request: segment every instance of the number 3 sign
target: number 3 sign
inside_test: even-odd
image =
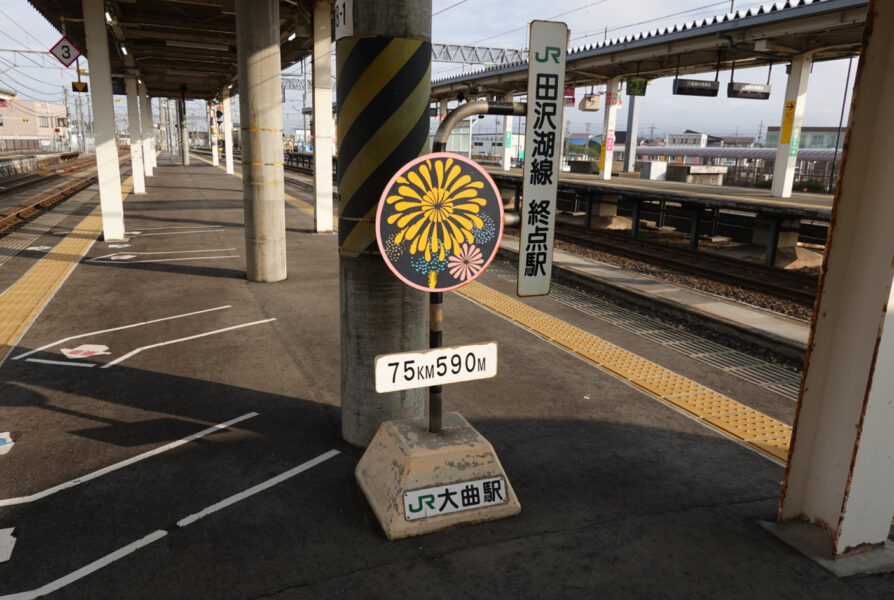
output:
[[[63,37],[50,49],[50,53],[56,57],[65,67],[68,67],[82,54],[67,38]]]

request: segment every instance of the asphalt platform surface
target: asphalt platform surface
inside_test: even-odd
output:
[[[0,563],[0,598],[31,598],[41,589],[58,599],[452,598],[894,598],[894,574],[840,580],[766,532],[758,522],[775,519],[783,467],[455,293],[445,297],[445,345],[496,340],[501,351],[497,378],[445,386],[445,410],[459,412],[493,444],[523,506],[520,516],[392,542],[387,541],[352,476],[362,451],[340,440],[338,265],[336,235],[312,233],[312,217],[290,205],[287,209],[288,280],[270,285],[245,280],[241,180],[199,161],[183,168],[162,156],[146,196],[130,196],[124,205],[130,246],[118,249],[98,240],[0,368],[0,430],[12,432],[16,444],[0,461],[0,530],[13,527],[16,540],[10,560]],[[791,424],[795,403],[544,296],[528,303]],[[0,284],[5,290],[42,255],[25,251],[3,265]],[[61,352],[85,345],[107,346],[110,353],[72,360]],[[514,296],[514,282],[486,272],[481,283]],[[49,246],[79,217],[72,215],[46,237]],[[179,444],[179,440],[235,419],[235,423]]]

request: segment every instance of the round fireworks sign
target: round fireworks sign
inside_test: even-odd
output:
[[[475,162],[460,155],[442,152],[425,155],[406,164],[391,179],[380,199],[376,221],[377,241],[384,260],[395,275],[412,287],[429,292],[442,292],[456,289],[476,279],[492,261],[499,247],[503,231],[503,208],[499,190],[485,170]]]

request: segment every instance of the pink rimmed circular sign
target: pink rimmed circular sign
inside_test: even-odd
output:
[[[490,176],[480,165],[462,155],[440,152],[425,155],[406,163],[391,179],[380,198],[376,220],[377,241],[382,257],[395,275],[412,287],[429,292],[443,292],[458,288],[476,279],[492,261],[499,247],[503,232],[503,208],[500,193]]]

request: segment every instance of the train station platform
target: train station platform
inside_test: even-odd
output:
[[[523,508],[520,516],[388,542],[353,477],[362,450],[341,442],[337,236],[314,233],[309,206],[298,192],[287,205],[288,279],[271,285],[245,280],[242,181],[199,160],[185,168],[161,154],[145,195],[126,197],[126,242],[99,241],[98,193],[91,187],[0,242],[0,429],[14,441],[0,450],[0,561],[0,598],[401,598],[644,598],[885,598],[894,595],[894,575],[840,579],[769,534],[760,524],[775,519],[797,390],[797,376],[737,350],[557,283],[549,297],[516,299],[512,264],[496,263],[476,282],[445,296],[445,345],[497,341],[500,357],[497,378],[444,386],[445,411],[458,411],[494,445]]]

